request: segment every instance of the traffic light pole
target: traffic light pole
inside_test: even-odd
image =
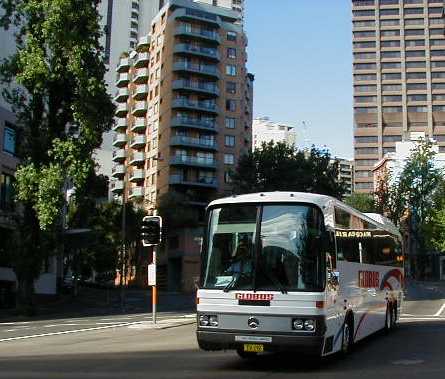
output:
[[[157,295],[157,288],[156,283],[157,285],[156,281],[154,285],[152,285],[152,320],[153,324],[156,324],[156,315]],[[156,274],[156,261],[157,245],[153,246],[153,254],[152,263],[154,266],[155,272]]]

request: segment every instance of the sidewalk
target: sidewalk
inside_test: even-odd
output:
[[[36,315],[31,317],[23,316],[17,316],[14,310],[0,310],[0,321],[37,320],[51,318],[88,317],[93,316],[146,313],[152,311],[151,289],[126,289],[124,293],[125,297],[124,307],[122,308],[120,289],[109,289],[111,290],[82,287],[77,298],[70,295],[61,295],[46,301],[37,301],[36,311]],[[162,293],[158,293],[157,312],[161,313],[182,312],[188,312],[192,313],[196,310],[195,301],[195,294]]]

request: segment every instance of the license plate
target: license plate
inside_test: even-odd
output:
[[[244,344],[244,352],[250,352],[259,353],[264,351],[264,345],[260,344]]]

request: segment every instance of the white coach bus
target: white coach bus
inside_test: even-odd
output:
[[[203,246],[201,279],[197,295],[197,337],[200,348],[206,350],[235,349],[244,359],[266,351],[296,351],[313,355],[324,356],[337,352],[347,353],[354,343],[381,329],[388,331],[396,326],[401,305],[404,273],[400,234],[394,225],[383,217],[375,214],[364,214],[331,197],[306,193],[273,192],[235,196],[214,201],[208,206],[208,224]]]

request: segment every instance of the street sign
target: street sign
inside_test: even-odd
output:
[[[151,286],[156,286],[156,264],[152,264],[154,263],[148,265],[148,285]]]

